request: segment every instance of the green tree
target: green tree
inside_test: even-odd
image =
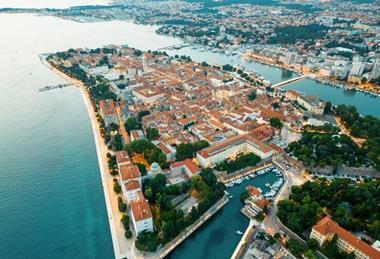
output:
[[[176,160],[179,161],[185,160],[185,159],[194,157],[194,149],[192,144],[190,143],[182,143],[178,145],[176,149]]]
[[[159,244],[159,239],[156,232],[150,232],[142,231],[137,237],[135,244],[137,249],[141,250],[139,251],[151,252],[155,252]]]
[[[132,232],[130,230],[126,230],[125,232],[125,236],[128,240],[129,239],[132,237]]]
[[[113,189],[115,193],[119,194],[121,192],[121,188],[119,184],[117,183],[119,182],[114,182]]]
[[[253,91],[248,95],[248,99],[251,101],[255,100],[257,96],[256,91],[255,89],[254,91]]]
[[[141,129],[141,126],[137,119],[133,117],[128,118],[125,122],[124,127],[125,125],[125,129],[128,133],[129,132],[133,130]]]
[[[282,128],[283,125],[280,119],[276,117],[272,117],[271,119],[270,117],[270,125],[274,127],[279,129]]]
[[[245,192],[241,193],[240,198],[240,200],[243,204],[247,198],[249,198],[250,195],[249,195],[248,191],[243,191]]]
[[[159,132],[156,128],[150,127],[149,126],[146,130],[146,138],[150,141],[151,141],[158,138],[159,134]]]
[[[118,207],[120,212],[125,212],[127,208],[126,204],[123,202],[121,197],[119,195],[118,200]]]

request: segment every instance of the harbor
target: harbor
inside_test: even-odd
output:
[[[235,180],[238,181],[226,189],[226,193],[229,198],[229,202],[212,218],[190,236],[169,255],[168,258],[182,258],[186,259],[197,258],[230,258],[242,237],[243,233],[249,224],[249,219],[240,212],[243,205],[239,198],[241,193],[245,191],[246,187],[249,185],[259,188],[265,193],[272,191],[265,184],[273,185],[284,177],[280,173],[276,173],[274,166],[267,166],[267,172],[263,171],[253,177],[245,176]],[[225,184],[231,184],[231,181]],[[192,252],[189,254],[190,249]]]

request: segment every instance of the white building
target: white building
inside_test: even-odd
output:
[[[151,211],[149,205],[147,201],[144,197],[140,191],[138,194],[139,198],[135,200],[130,203],[131,215],[132,222],[134,227],[135,233],[138,234],[143,231],[148,231],[153,232],[154,230],[153,223],[153,219]]]
[[[138,192],[142,191],[141,190],[141,186],[139,180],[131,180],[129,181],[128,181],[121,186],[122,190],[122,193],[125,200],[129,204],[133,201],[137,199],[138,199]]]
[[[164,96],[164,93],[156,89],[146,88],[141,88],[139,89],[133,89],[132,91],[133,95],[146,104],[151,104],[155,102]]]
[[[350,74],[355,76],[359,76],[359,77],[363,74],[365,67],[365,62],[364,62],[362,57],[358,56],[355,56],[353,59],[352,66]]]
[[[375,79],[380,77],[380,57],[377,59],[376,60],[370,76],[372,78],[370,79]]]
[[[303,96],[301,95],[297,97],[297,102],[304,107],[309,111],[314,114],[319,115],[323,115],[325,103],[321,101],[319,101],[316,97],[312,96]]]
[[[118,120],[115,108],[114,101],[111,99],[108,99],[104,100],[100,100],[99,103],[99,112],[103,119],[105,123],[106,128],[107,127],[112,123],[118,124]]]
[[[262,143],[256,139],[248,135],[239,135],[227,139],[210,146],[198,152],[197,153],[197,160],[200,165],[204,167],[209,167],[219,163],[229,158],[233,158],[242,153],[253,153],[258,156],[262,159],[266,159],[270,158],[273,154],[273,149],[266,145]]]
[[[142,190],[141,189],[141,176],[138,167],[132,164],[120,164],[122,165],[118,165],[120,178],[119,179],[119,183],[121,187],[123,196],[125,200],[128,204],[137,198],[137,192]]]
[[[194,162],[194,161],[188,158],[187,160],[176,162],[170,165],[170,168],[173,174],[179,173],[183,173],[187,175],[190,179],[190,177],[198,175],[201,171],[199,167]]]
[[[171,145],[163,143],[164,142],[159,142],[156,146],[166,155],[166,159],[170,161],[170,160],[174,160],[176,155],[176,149],[171,146]]]
[[[356,258],[361,259],[371,259],[380,258],[380,252],[346,230],[338,225],[335,221],[326,216],[315,225],[313,226],[310,238],[317,240],[321,247],[326,241],[331,241],[334,236],[337,235],[337,245],[338,249],[345,252],[349,254],[354,253]]]

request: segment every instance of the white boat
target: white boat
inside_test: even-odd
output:
[[[236,230],[235,233],[239,235],[242,235],[244,233],[239,230]]]
[[[227,198],[232,199],[233,197],[233,195],[231,195]]]

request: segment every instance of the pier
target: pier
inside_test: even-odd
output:
[[[285,85],[298,81],[302,80],[306,78],[306,76],[300,76],[298,77],[292,78],[288,80],[278,83],[274,85],[272,85],[272,88],[279,88]]]
[[[38,91],[42,92],[43,91],[47,91],[55,89],[67,87],[73,85],[69,83],[64,83],[66,84],[61,84],[53,86],[46,86],[39,89]]]

